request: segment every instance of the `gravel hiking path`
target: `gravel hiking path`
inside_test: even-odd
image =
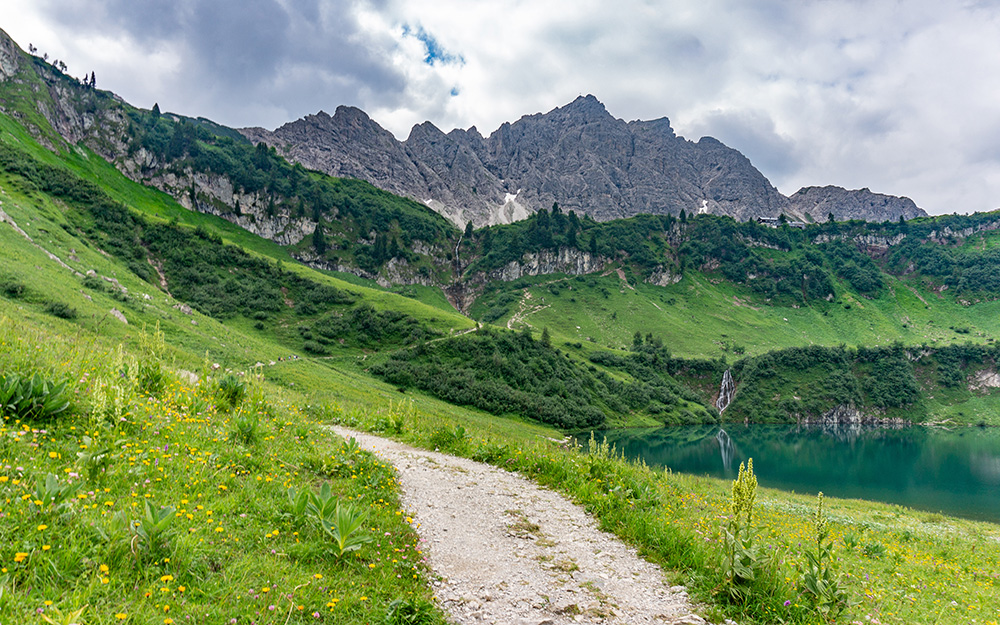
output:
[[[436,580],[432,586],[438,602],[454,623],[474,625],[565,625],[578,623],[695,625],[707,622],[695,614],[683,586],[668,587],[661,568],[640,558],[634,549],[604,531],[580,507],[518,475],[479,462],[414,448],[394,441],[339,427],[331,428],[345,438],[354,437],[363,448],[394,464],[400,476],[403,508],[412,515]]]

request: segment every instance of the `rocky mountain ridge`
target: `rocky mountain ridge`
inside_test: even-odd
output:
[[[644,214],[710,213],[728,215],[742,221],[784,214],[793,219],[824,221],[831,212],[839,220],[856,218],[877,221],[927,215],[909,199],[830,187],[804,189],[789,198],[784,197],[743,154],[708,136],[694,142],[676,135],[667,118],[627,122],[615,118],[590,94],[546,113],[525,116],[513,123],[505,123],[486,138],[475,127],[444,132],[428,121],[414,126],[406,140],[398,141],[360,109],[340,105],[332,117],[322,111],[270,131],[260,128],[240,129],[248,139],[275,147],[286,158],[331,175],[361,178],[388,191],[420,200],[462,227],[470,221],[477,226],[513,222],[554,203],[601,221]]]
[[[849,190],[835,186],[805,187],[789,197],[791,207],[799,213],[808,214],[817,221],[825,221],[831,212],[838,221],[857,219],[875,221],[878,216],[884,216],[883,220],[904,218],[906,220],[916,217],[927,216],[926,212],[919,208],[910,198],[894,196],[871,192],[868,188],[857,190]]]

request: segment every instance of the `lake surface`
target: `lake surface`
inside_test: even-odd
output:
[[[643,458],[647,464],[679,472],[734,479],[741,463],[752,457],[760,485],[802,493],[822,492],[830,496],[881,501],[957,516],[1000,523],[1000,428],[968,427],[950,430],[910,427],[899,429],[808,427],[728,424],[721,426],[679,426],[656,429],[632,429],[595,432],[598,440],[603,436],[629,459]]]

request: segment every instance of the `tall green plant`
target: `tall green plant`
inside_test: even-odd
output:
[[[753,472],[752,457],[745,467],[741,462],[737,479],[733,482],[730,501],[730,518],[722,531],[722,546],[721,568],[731,598],[739,603],[745,603],[750,597],[750,586],[756,579],[765,564],[758,547],[754,545],[752,526],[753,510],[756,500],[757,479]]]
[[[833,620],[850,605],[850,597],[841,577],[836,573],[833,564],[833,549],[834,541],[830,537],[830,532],[823,511],[823,493],[819,492],[817,499],[817,508],[814,518],[814,527],[816,535],[815,552],[809,550],[805,551],[806,563],[798,566],[801,575],[803,593],[808,597],[817,613],[826,620]]]

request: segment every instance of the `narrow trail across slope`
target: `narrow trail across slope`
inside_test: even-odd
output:
[[[510,472],[470,460],[414,448],[389,440],[339,427],[332,428],[343,437],[355,437],[360,445],[394,464],[401,478],[403,507],[414,516],[432,569],[442,579],[434,583],[435,596],[454,622],[462,624],[531,625],[567,625],[575,623],[702,625],[705,621],[694,613],[683,586],[668,587],[660,568],[640,558],[635,551],[611,535],[599,530],[593,520],[580,508],[559,495]]]

